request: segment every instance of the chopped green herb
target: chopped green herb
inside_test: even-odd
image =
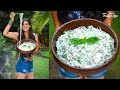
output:
[[[26,45],[23,45],[23,47],[26,47]]]
[[[71,44],[77,45],[82,44],[88,43],[89,44],[93,44],[100,40],[98,37],[91,37],[89,38],[85,39],[87,38],[82,39],[78,38],[74,38],[70,39]]]
[[[30,46],[27,47],[30,48]]]

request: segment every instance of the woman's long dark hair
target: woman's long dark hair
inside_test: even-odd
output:
[[[71,20],[72,20],[80,18],[88,18],[95,19],[99,20],[103,22],[104,21],[106,17],[105,16],[104,18],[102,13],[107,13],[107,11],[58,11],[57,13],[59,21],[60,19],[61,24],[63,24]]]

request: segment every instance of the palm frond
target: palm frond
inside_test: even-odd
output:
[[[32,26],[33,32],[38,33],[36,34],[40,34],[43,28],[47,23],[49,20],[49,11],[35,11],[35,14],[33,16],[31,22],[32,20]]]

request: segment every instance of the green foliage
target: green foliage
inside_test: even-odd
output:
[[[9,54],[10,52],[13,48],[10,48],[13,46],[11,46],[13,43],[14,43],[12,39],[5,37],[0,33],[0,55],[3,54]],[[10,45],[10,44],[11,44],[11,45]]]
[[[6,42],[7,41],[4,36],[0,35],[0,43],[2,44]]]
[[[100,40],[98,37],[91,37],[86,39],[85,37],[84,39],[74,38],[70,39],[71,44],[76,45],[88,43],[86,44],[93,44]]]
[[[120,25],[120,11],[116,11],[115,14],[116,15],[119,17],[113,18],[112,24],[112,28],[116,33],[119,37],[120,35],[120,27],[119,29]]]
[[[42,30],[39,36],[40,43],[41,43],[48,47],[49,45],[49,23],[47,23]]]
[[[33,32],[38,33],[36,34],[40,34],[43,28],[47,23],[49,20],[49,11],[35,11],[35,13],[32,18],[32,24]]]

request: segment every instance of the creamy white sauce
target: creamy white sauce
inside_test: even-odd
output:
[[[92,26],[84,27],[86,26],[83,26],[76,28],[74,30],[70,30],[63,32],[65,33],[61,35],[56,42],[57,52],[57,54],[59,58],[62,62],[74,67],[83,68],[91,68],[99,66],[108,61],[108,59],[110,59],[113,55],[115,51],[114,44],[114,39],[107,33],[103,31],[99,28],[96,28]],[[70,43],[70,39],[73,38],[78,38],[82,39],[85,38],[89,38],[91,37],[98,37],[100,40],[97,42],[93,44],[88,44],[72,45]]]
[[[36,45],[30,42],[25,42],[21,44],[17,47],[21,50],[24,51],[29,51],[33,50],[36,46]]]

